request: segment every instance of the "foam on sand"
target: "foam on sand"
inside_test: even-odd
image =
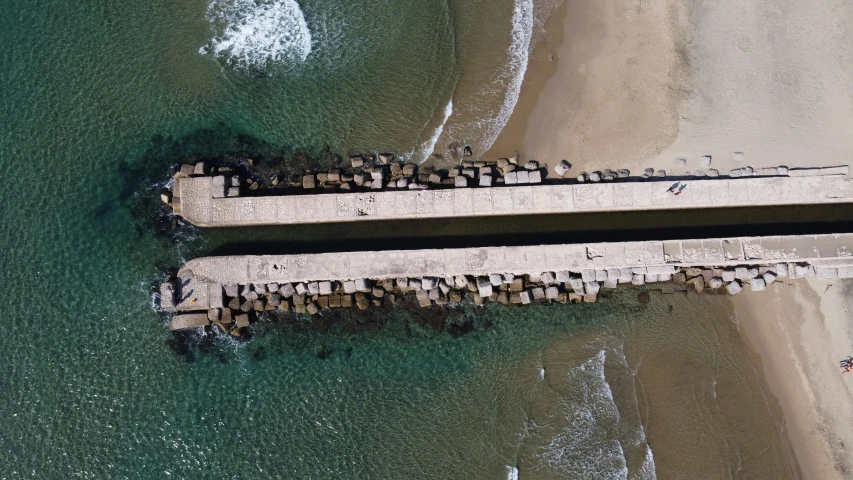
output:
[[[519,472],[517,467],[509,467],[508,465],[507,470],[508,470],[507,475],[507,479],[510,480],[518,480],[519,478]]]
[[[211,53],[226,64],[238,68],[265,68],[272,63],[285,64],[302,63],[312,51],[312,38],[302,11],[295,0],[211,0],[208,5],[207,16],[214,33],[209,43],[198,51],[202,54]]]
[[[612,436],[619,422],[619,412],[613,399],[611,388],[604,376],[605,350],[601,350],[583,363],[569,371],[567,379],[575,393],[561,402],[562,411],[568,421],[565,429],[551,439],[550,444],[540,457],[546,464],[559,471],[574,471],[586,478],[627,478],[628,470],[624,451],[620,442]]]
[[[505,126],[517,103],[528,64],[534,25],[534,7],[533,0],[515,0],[513,10],[511,35],[512,39],[508,51],[509,60],[507,66],[496,82],[507,87],[503,103],[496,115],[492,118],[484,121],[486,123],[482,143],[479,147],[479,151],[485,151],[489,149]]]
[[[431,138],[422,144],[419,153],[419,163],[426,161],[434,152],[439,139],[444,131],[445,126],[453,111],[453,102],[451,97],[445,107],[443,114],[443,118],[440,124],[436,127]]]

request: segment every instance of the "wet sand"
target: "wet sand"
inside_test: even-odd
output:
[[[853,149],[853,138],[848,133],[853,127],[853,68],[847,58],[853,49],[853,5],[836,0],[817,6],[791,0],[750,2],[687,3],[670,0],[662,2],[590,2],[567,0],[546,24],[549,39],[537,44],[516,111],[486,157],[508,156],[516,152],[552,165],[563,158],[574,164],[570,174],[607,168],[627,168],[637,172],[649,166],[675,173],[696,172],[701,155],[712,155],[712,167],[724,172],[742,166],[800,166],[846,164]],[[674,161],[685,156],[687,164],[680,168]]]
[[[554,335],[545,348],[518,366],[517,389],[530,392],[529,402],[524,408],[527,421],[516,462],[523,478],[605,478],[604,472],[616,472],[624,460],[622,478],[794,478],[772,408],[767,401],[760,375],[732,320],[734,311],[727,295],[667,294],[655,289],[624,287],[580,317],[591,325],[567,335]],[[532,312],[518,310],[519,320],[534,322],[546,320],[529,316]],[[638,302],[640,291],[649,294],[648,304]],[[603,366],[603,371],[596,371],[596,357]],[[549,310],[549,317],[559,313],[559,307]],[[619,448],[614,448],[612,441],[619,440]]]
[[[781,409],[780,429],[787,442],[792,465],[802,479],[834,479],[853,478],[853,462],[850,451],[853,440],[853,374],[842,374],[838,361],[853,354],[853,334],[851,330],[850,313],[853,308],[853,280],[826,281],[810,279],[776,284],[761,294],[744,294],[733,298],[740,333],[759,367],[771,401]]]

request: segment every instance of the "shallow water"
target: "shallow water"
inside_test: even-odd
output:
[[[235,149],[235,139],[270,151],[319,153],[371,149],[410,153],[415,160],[456,140],[483,149],[500,123],[499,113],[512,99],[513,72],[521,69],[512,39],[533,37],[541,5],[530,14],[522,0],[450,2],[298,2],[311,42],[296,19],[295,45],[264,57],[265,43],[252,40],[253,29],[238,29],[241,64],[199,49],[213,45],[224,18],[213,13],[221,1],[88,2],[11,0],[0,20],[0,102],[4,128],[0,130],[2,199],[0,284],[6,287],[0,346],[5,364],[0,382],[0,478],[408,478],[588,478],[592,475],[643,478],[689,473],[700,463],[710,476],[737,471],[778,478],[786,465],[754,372],[735,336],[723,300],[679,297],[672,317],[666,311],[670,295],[640,307],[633,291],[594,306],[466,309],[450,314],[438,334],[433,328],[442,318],[397,309],[354,323],[262,324],[249,344],[220,339],[179,357],[166,345],[173,337],[152,308],[151,286],[165,270],[190,258],[254,236],[236,231],[205,233],[190,228],[155,236],[148,193],[155,192],[168,166],[186,156]],[[450,323],[474,324],[474,332],[453,338]],[[243,11],[241,19],[258,19],[270,13]],[[293,1],[261,2],[293,8]]]

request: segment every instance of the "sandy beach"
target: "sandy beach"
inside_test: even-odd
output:
[[[609,168],[627,168],[637,172],[649,166],[675,175],[700,170],[699,160],[702,155],[712,155],[712,167],[724,172],[742,166],[818,166],[847,164],[853,147],[853,65],[848,58],[853,50],[853,5],[839,1],[823,2],[819,5],[791,0],[743,2],[589,2],[566,0],[545,26],[549,37],[537,44],[517,106],[506,128],[486,156],[492,158],[516,153],[551,164],[564,158],[574,165],[570,174]],[[682,168],[675,163],[680,156],[688,161]]]
[[[780,428],[787,441],[793,469],[806,479],[830,479],[853,478],[853,460],[849,451],[853,437],[853,374],[842,374],[837,362],[853,354],[853,332],[850,327],[852,280],[827,281],[810,279],[774,284],[765,293],[740,295],[732,298],[741,337],[752,352],[768,391],[769,401],[781,409]]]
[[[700,172],[699,158],[708,154],[721,174],[743,166],[824,166],[848,164],[853,146],[853,35],[853,3],[837,1],[810,3],[792,0],[743,2],[725,1],[693,3],[668,0],[660,2],[592,2],[565,0],[544,26],[548,35],[535,46],[516,110],[485,158],[494,158],[516,154],[551,165],[565,158],[571,163],[570,177],[585,171],[628,168],[636,174],[648,167],[666,170],[669,175]],[[808,479],[853,478],[853,461],[849,450],[853,441],[853,374],[842,374],[837,362],[853,353],[853,334],[848,316],[853,308],[853,282],[810,280],[779,282],[762,293],[746,293],[732,298],[739,330],[762,376],[771,410],[776,413],[795,476]],[[684,167],[676,164],[679,157],[687,159]]]

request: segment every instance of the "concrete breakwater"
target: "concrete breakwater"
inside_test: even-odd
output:
[[[676,180],[663,178],[615,177],[613,181],[594,183],[571,181],[533,185],[518,185],[517,176],[521,170],[512,170],[516,175],[514,183],[508,182],[509,177],[491,178],[496,169],[491,166],[467,169],[461,166],[452,177],[444,178],[433,173],[436,188],[426,188],[426,183],[408,183],[409,187],[394,190],[382,189],[383,182],[374,182],[378,189],[347,193],[334,187],[331,194],[316,193],[319,174],[301,177],[310,188],[300,189],[301,194],[257,195],[240,183],[240,178],[224,175],[208,176],[203,165],[196,176],[179,175],[165,201],[170,202],[175,213],[195,225],[205,227],[280,225],[377,220],[394,220],[483,216],[710,208],[748,206],[769,206],[853,202],[853,183],[846,178],[847,166],[817,169],[784,169],[784,175],[768,176],[750,169],[749,177],[739,171],[735,177],[711,178],[707,176]],[[338,170],[330,170],[321,182],[339,182],[346,177]],[[444,185],[445,180],[464,178],[465,185]],[[480,178],[476,187],[468,188],[472,178]]]
[[[170,322],[173,330],[216,325],[237,335],[263,312],[276,310],[317,315],[329,308],[354,307],[362,309],[391,304],[409,295],[421,306],[450,305],[468,300],[478,304],[490,301],[521,305],[537,302],[579,303],[596,301],[601,289],[617,288],[619,284],[641,285],[663,283],[675,289],[736,294],[746,288],[759,292],[778,278],[817,275],[826,278],[853,277],[853,234],[829,235],[582,244],[370,252],[349,252],[299,255],[208,257],[191,260],[179,270],[176,278],[163,283],[160,289],[161,308],[175,314]]]

